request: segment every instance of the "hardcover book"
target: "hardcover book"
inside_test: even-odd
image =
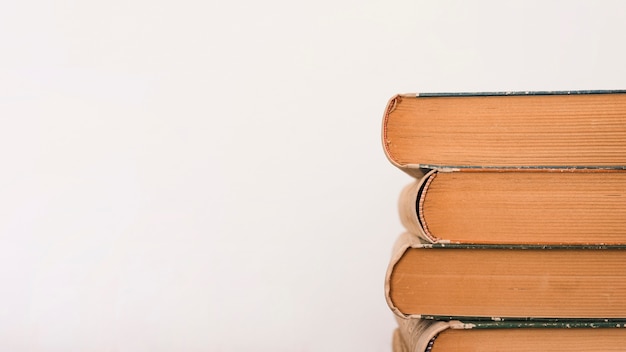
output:
[[[419,175],[422,169],[452,169],[456,170],[494,168],[498,169],[549,168],[557,169],[570,168],[623,168],[626,164],[626,91],[598,91],[469,93],[415,94],[398,95],[390,99],[384,114],[382,132],[384,151],[393,164],[412,175]]]
[[[399,207],[400,219],[407,230],[433,243],[530,244],[626,244],[626,175],[625,171],[585,172],[580,170],[575,172],[518,171],[446,172],[433,170],[406,186],[399,197]]]
[[[602,322],[594,323],[570,321],[548,322],[522,322],[446,321],[437,321],[411,318],[409,319],[397,318],[398,327],[394,332],[392,345],[394,352],[452,352],[461,351],[470,352],[474,351],[489,352],[528,352],[532,351],[555,352],[569,351],[574,352],[589,352],[624,351],[626,344],[626,330],[624,322]]]
[[[527,246],[444,244],[425,243],[413,234],[405,233],[398,238],[388,269],[385,281],[385,292],[388,305],[397,316],[447,320],[459,318],[476,320],[487,319],[507,320],[552,319],[624,320],[626,314],[626,246]]]

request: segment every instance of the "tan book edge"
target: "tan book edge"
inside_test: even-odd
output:
[[[421,318],[421,315],[409,315],[405,314],[398,309],[391,298],[391,276],[395,266],[407,250],[414,247],[420,247],[424,245],[420,238],[407,232],[405,232],[399,236],[393,246],[391,259],[385,277],[385,286],[384,284],[386,302],[393,313],[400,317],[406,318],[410,317],[415,318]]]
[[[392,343],[394,352],[422,352],[426,350],[430,341],[441,332],[449,328],[463,328],[461,322],[453,321],[436,321],[420,319],[405,319],[396,316],[398,327],[394,332]]]
[[[427,171],[418,165],[406,165],[398,163],[391,155],[388,149],[389,143],[387,136],[387,131],[386,127],[389,116],[390,113],[395,109],[396,105],[401,97],[411,97],[416,95],[414,94],[398,94],[389,99],[387,104],[385,110],[383,117],[382,126],[382,143],[385,154],[389,162],[406,173],[416,178],[422,178]]]
[[[399,214],[402,225],[410,232],[422,238],[427,241],[432,243],[439,242],[439,239],[427,232],[419,216],[417,204],[421,189],[425,186],[425,184],[437,170],[430,170],[421,177],[404,187],[400,195],[398,203]]]
[[[392,337],[392,352],[408,352],[408,349],[399,329],[400,328],[395,328]]]

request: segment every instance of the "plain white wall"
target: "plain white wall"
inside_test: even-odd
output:
[[[625,1],[370,1],[330,0],[299,2],[280,0],[254,1],[153,1],[141,0],[77,1],[4,1],[0,8],[0,188],[0,351],[389,351],[394,321],[383,299],[383,278],[393,241],[402,230],[395,210],[399,190],[411,180],[386,161],[380,143],[380,121],[387,100],[395,93],[416,92],[580,89],[626,89]]]

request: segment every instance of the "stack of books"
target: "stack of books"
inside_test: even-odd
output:
[[[626,91],[569,91],[565,92],[453,93],[397,95],[389,101],[384,114],[382,139],[385,152],[391,163],[415,179],[401,191],[399,203],[400,218],[406,230],[396,241],[385,280],[385,297],[399,324],[393,336],[393,351],[626,351]]]

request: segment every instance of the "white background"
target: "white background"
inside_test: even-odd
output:
[[[380,139],[382,112],[392,94],[410,92],[606,89],[626,89],[626,1],[382,1],[327,0],[300,2],[282,0],[200,1],[125,0],[77,1],[3,1],[0,15],[0,351],[389,351],[394,322],[383,296],[383,278],[393,241],[402,231],[396,208],[397,195],[410,178],[390,165],[383,154]]]

